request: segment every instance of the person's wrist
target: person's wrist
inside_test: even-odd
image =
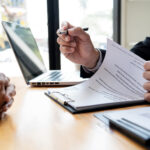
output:
[[[98,50],[96,49],[95,48],[93,52],[90,56],[90,59],[88,61],[84,66],[89,69],[91,69],[95,67],[97,63],[98,59],[99,61],[100,54]]]

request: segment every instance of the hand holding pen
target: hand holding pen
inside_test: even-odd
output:
[[[88,28],[84,28],[72,26],[70,23],[66,22],[64,22],[61,27],[62,28],[57,31],[58,36],[57,41],[57,42],[60,46],[60,50],[64,55],[67,58],[71,61],[78,64],[85,66],[89,68],[91,68],[95,66],[97,61],[99,57],[99,53],[94,47],[90,38],[89,34],[83,30],[88,30]]]
[[[58,30],[57,34],[58,33],[59,34],[63,34],[67,35],[68,34],[68,30]],[[88,31],[89,28],[87,26],[86,28],[82,28],[82,30],[87,31]]]

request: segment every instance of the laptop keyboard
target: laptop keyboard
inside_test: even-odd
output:
[[[51,72],[48,76],[43,78],[42,81],[46,82],[47,81],[61,81],[63,79],[62,74],[63,73],[59,72],[55,71],[57,72]]]

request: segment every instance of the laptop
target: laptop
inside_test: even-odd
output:
[[[68,86],[77,84],[83,81],[86,81],[77,74],[70,72],[63,72],[60,70],[51,70],[47,71],[45,66],[41,55],[36,42],[31,31],[29,27],[23,27],[15,23],[13,23],[2,21],[2,24],[4,29],[6,33],[10,44],[13,50],[18,63],[26,83],[32,86]]]

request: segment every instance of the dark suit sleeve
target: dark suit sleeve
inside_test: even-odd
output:
[[[146,37],[145,40],[138,43],[130,50],[142,58],[146,60],[150,60],[150,37]]]
[[[89,78],[95,73],[90,72],[92,73],[89,73],[85,72],[83,68],[82,67],[81,65],[80,70],[80,76],[84,78]],[[102,62],[105,56],[106,50],[98,49],[101,51],[102,57]]]

